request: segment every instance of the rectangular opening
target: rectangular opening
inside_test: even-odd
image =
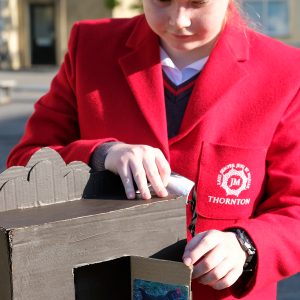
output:
[[[163,295],[176,291],[181,293],[182,297],[179,299],[188,299],[188,293],[190,282],[191,270],[182,263],[182,256],[186,240],[181,240],[161,250],[148,258],[132,256],[126,256],[111,260],[74,268],[75,300],[130,300],[132,296],[134,300],[140,300],[142,293],[141,289],[147,289],[143,292],[153,295],[153,287],[156,291],[159,289]],[[186,295],[183,294],[186,289]]]
[[[78,300],[122,300],[120,299],[131,300],[131,285],[130,262],[130,257],[122,257],[116,259],[95,264],[79,267],[74,269],[75,291],[75,299]]]

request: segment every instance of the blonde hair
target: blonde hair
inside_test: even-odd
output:
[[[229,14],[230,14],[234,11],[240,16],[242,21],[240,25],[243,23],[244,27],[245,25],[257,31],[262,31],[261,24],[253,20],[250,16],[245,10],[242,5],[241,0],[229,0]]]

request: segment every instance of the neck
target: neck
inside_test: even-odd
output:
[[[196,61],[206,57],[210,55],[211,52],[214,47],[217,40],[217,38],[215,38],[215,39],[208,43],[200,47],[196,48],[192,50],[179,50],[170,48],[164,41],[161,41],[161,45],[162,47],[166,52],[172,60],[174,63],[180,70]]]

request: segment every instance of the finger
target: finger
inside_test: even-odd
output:
[[[193,278],[197,278],[200,283],[208,285],[220,280],[224,277],[234,268],[232,264],[228,259],[225,259],[222,261],[213,268],[208,271],[208,272],[199,276],[196,276],[194,277],[194,272],[193,274]],[[198,271],[197,269],[195,273]]]
[[[243,271],[238,269],[233,269],[227,273],[224,277],[217,281],[208,285],[217,290],[221,290],[229,287],[233,285],[239,278],[242,274]]]
[[[128,164],[124,164],[126,165],[122,165],[118,170],[118,173],[122,181],[125,191],[126,195],[128,199],[134,199],[135,197],[135,192],[133,183],[132,176],[129,165]]]
[[[183,256],[183,260],[185,264],[189,265],[194,264],[201,258],[210,251],[218,245],[220,240],[219,236],[218,231],[214,230],[210,230],[202,233],[197,234],[187,245]]]
[[[138,161],[134,161],[132,159],[129,163],[132,174],[133,177],[138,189],[140,192],[142,199],[148,200],[146,199],[151,199],[151,194],[148,187],[148,184],[145,171],[142,162]]]
[[[161,178],[164,186],[167,186],[169,182],[169,180],[171,173],[171,169],[169,163],[166,159],[162,152],[158,149],[157,148],[156,155],[156,164]]]
[[[219,272],[221,272],[221,277],[215,278],[214,280],[220,279],[222,277],[233,267],[231,266],[227,268],[225,273],[223,272],[222,274],[221,270],[225,269],[226,265],[224,263],[225,258],[223,248],[218,245],[204,256],[194,268],[193,271],[193,278],[203,277],[208,276],[208,277],[211,282],[210,278],[215,276],[215,274],[219,276]]]
[[[152,158],[148,157],[149,158],[144,158],[143,163],[144,168],[148,179],[156,195],[160,197],[165,197],[169,194],[168,193],[163,183],[157,168],[155,161],[154,156]]]

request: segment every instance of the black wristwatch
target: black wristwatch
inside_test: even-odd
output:
[[[240,245],[245,252],[246,252],[247,256],[243,269],[247,272],[248,271],[253,271],[254,268],[256,264],[256,249],[251,240],[245,231],[241,229],[237,228],[232,228],[228,230],[226,230],[235,233],[237,239]]]

